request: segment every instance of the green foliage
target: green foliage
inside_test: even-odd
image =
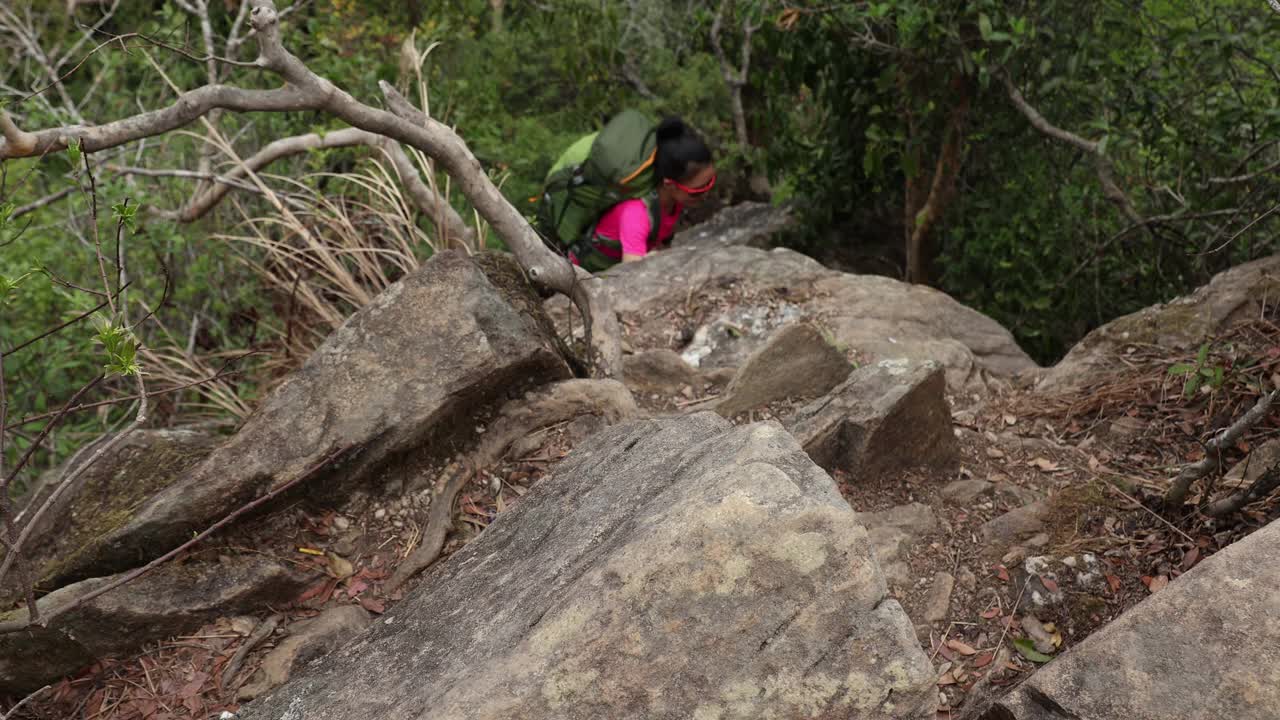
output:
[[[131,330],[118,324],[104,315],[96,313],[92,318],[95,331],[94,341],[101,346],[106,359],[104,370],[109,375],[134,376],[139,374],[141,370],[137,360],[138,340]]]
[[[1226,369],[1223,365],[1208,363],[1210,347],[1209,343],[1203,343],[1199,349],[1193,363],[1177,363],[1169,368],[1168,374],[1172,376],[1184,376],[1183,397],[1190,400],[1202,387],[1214,391],[1219,389],[1224,385]]]

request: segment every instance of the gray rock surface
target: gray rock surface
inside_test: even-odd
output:
[[[956,580],[951,574],[941,571],[936,573],[926,596],[922,618],[924,622],[932,624],[944,621],[948,616],[951,598]]]
[[[677,354],[668,348],[645,350],[635,354],[624,356],[623,382],[637,397],[648,398],[655,394],[665,397],[678,395],[685,386],[696,386],[699,380],[698,370],[687,363]]]
[[[1019,347],[1009,332],[993,320],[934,289],[879,276],[847,274],[828,269],[805,255],[781,248],[766,251],[746,246],[715,245],[680,248],[658,253],[638,263],[619,264],[604,274],[616,310],[624,315],[639,313],[647,308],[676,306],[698,289],[738,284],[744,292],[759,294],[772,291],[783,298],[795,297],[799,312],[829,328],[835,341],[874,360],[899,357],[936,361],[945,368],[948,386],[954,391],[984,389],[990,378],[1006,378],[1039,368]],[[713,340],[720,337],[713,326],[707,333]],[[758,345],[733,354],[743,357]],[[740,338],[729,336],[730,344],[737,344]],[[765,308],[750,309],[758,316]],[[713,347],[714,357],[724,352]],[[724,366],[713,361],[706,366]]]
[[[1258,316],[1263,302],[1280,297],[1280,254],[1233,267],[1216,275],[1208,283],[1189,295],[1149,307],[1116,319],[1092,331],[1072,348],[1062,360],[1046,371],[1036,388],[1038,392],[1051,393],[1067,392],[1122,366],[1116,358],[1129,346],[1136,343],[1157,345],[1167,351],[1197,347],[1240,320]]]
[[[931,669],[900,606],[888,596],[865,532],[831,481],[777,424],[762,423],[734,428],[712,412],[687,417],[638,421],[608,429],[577,450],[478,537],[431,571],[424,583],[356,640],[241,712],[243,720],[301,717],[311,720],[523,718],[527,720],[605,718],[932,718],[936,697]]]
[[[242,700],[254,698],[284,683],[296,669],[315,659],[331,652],[356,635],[371,624],[372,618],[366,610],[358,605],[344,605],[330,608],[313,618],[297,622],[290,626],[288,636],[265,655],[257,671],[247,684],[239,689],[236,697]]]
[[[217,438],[207,433],[176,429],[139,429],[128,434],[110,450],[89,466],[68,486],[59,493],[45,511],[39,512],[46,499],[52,496],[69,470],[91,457],[96,447],[110,440],[110,435],[98,439],[59,467],[42,475],[30,493],[19,502],[17,522],[20,526],[39,515],[39,519],[25,545],[25,554],[34,570],[37,587],[47,590],[94,575],[93,567],[69,568],[84,545],[122,521],[139,505],[178,479],[187,470],[204,458],[217,445]],[[0,593],[0,601],[8,602],[22,595],[17,573],[10,572]]]
[[[568,377],[569,371],[539,320],[541,304],[510,259],[488,253],[471,258],[456,252],[441,252],[383,292],[331,334],[302,367],[277,387],[235,435],[211,453],[207,458],[83,546],[77,559],[67,561],[67,576],[82,577],[89,572],[114,572],[160,554],[269,488],[305,475],[332,453],[343,453],[342,460],[308,481],[308,494],[314,498],[331,483],[352,484],[383,471],[409,471],[445,454],[473,433],[477,414],[520,388]]]
[[[101,657],[135,650],[147,641],[190,632],[219,615],[258,612],[274,604],[286,603],[297,597],[312,578],[284,564],[254,556],[228,559],[223,562],[168,564],[50,620],[50,627],[0,634],[0,694],[22,695],[80,670]],[[107,577],[84,580],[51,593],[37,601],[43,613],[71,602],[117,579]],[[0,615],[0,623],[25,622],[29,616],[25,608]]]
[[[938,529],[938,521],[930,507],[918,502],[914,502],[881,511],[856,513],[856,519],[866,527],[877,559],[887,580],[898,588],[911,586],[912,579],[907,560],[909,553],[916,543]]]
[[[795,225],[791,208],[787,206],[775,206],[761,202],[743,202],[720,210],[707,221],[677,233],[672,240],[673,247],[720,245],[745,245],[755,247],[766,247],[775,236]]]
[[[1092,720],[1177,718],[1181,720],[1274,720],[1280,707],[1280,670],[1270,659],[1280,639],[1280,525],[1274,522],[1207,559],[1040,670],[983,716],[985,720]]]
[[[991,493],[994,487],[991,482],[976,478],[970,478],[953,481],[942,488],[940,494],[946,501],[963,507],[971,505],[981,497]]]
[[[958,462],[958,443],[952,431],[950,412],[945,399],[943,372],[938,364],[886,360],[854,370],[844,382],[825,396],[802,408],[787,420],[787,426],[817,464],[828,470],[839,469],[849,472],[855,481],[874,481],[884,474],[919,466],[942,470]]]
[[[818,329],[807,323],[796,323],[782,329],[773,335],[764,346],[751,355],[725,390],[714,409],[726,417],[779,400],[790,398],[813,398],[823,395],[844,381],[853,369],[844,353],[829,343]]]
[[[1015,543],[1040,533],[1044,528],[1044,516],[1047,511],[1047,505],[1040,500],[1025,506],[1013,509],[984,523],[981,528],[981,533],[985,543],[984,554],[997,557]]]

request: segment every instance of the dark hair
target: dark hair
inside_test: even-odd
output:
[[[661,184],[665,179],[680,181],[689,174],[689,164],[709,164],[712,160],[711,152],[701,138],[677,116],[668,116],[656,128],[657,145],[654,166],[655,183]]]

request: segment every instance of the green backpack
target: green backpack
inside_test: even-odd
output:
[[[649,210],[651,223],[650,246],[654,244],[659,229],[658,204],[653,188],[653,166],[656,150],[656,125],[639,111],[625,110],[614,116],[600,131],[586,135],[575,142],[561,155],[546,177],[536,216],[538,228],[546,240],[562,251],[573,253],[585,269],[592,271],[602,270],[618,262],[595,249],[598,242],[622,250],[616,241],[594,236],[594,226],[608,210],[621,201],[629,199],[644,199]]]

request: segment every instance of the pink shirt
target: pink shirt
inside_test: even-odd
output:
[[[649,212],[641,199],[630,199],[619,203],[610,209],[601,219],[596,226],[595,233],[603,237],[620,242],[624,254],[642,256],[657,248],[647,245],[651,227]],[[671,238],[682,208],[678,203],[671,214],[660,216],[658,243]],[[614,260],[621,260],[621,255],[611,248],[603,245],[596,245],[599,251]]]

